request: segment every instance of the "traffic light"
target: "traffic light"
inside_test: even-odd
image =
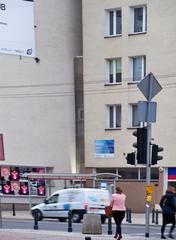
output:
[[[127,164],[135,165],[135,152],[130,152],[132,153],[128,153],[126,158],[127,162]]]
[[[163,151],[164,149],[163,148],[158,146],[159,145],[153,144],[152,147],[152,158],[151,163],[152,165],[156,165],[158,160],[162,160],[163,158],[163,157],[158,155],[158,153]]]
[[[133,147],[137,148],[137,163],[140,164],[146,164],[147,160],[147,128],[145,127],[141,128],[138,128],[135,132],[134,130],[133,135],[137,137],[137,142],[133,144]]]

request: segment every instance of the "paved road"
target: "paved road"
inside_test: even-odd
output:
[[[0,239],[7,240],[50,240],[85,240],[86,235],[83,235],[79,229],[81,226],[81,224],[73,224],[73,232],[69,233],[67,230],[68,223],[61,223],[57,221],[43,221],[39,223],[39,230],[33,230],[34,222],[31,216],[28,211],[20,211],[16,212],[16,216],[12,216],[12,211],[3,211],[2,214],[2,223],[3,227],[0,231]],[[145,219],[144,214],[132,214],[132,224],[124,222],[123,225],[123,233],[124,231],[123,240],[142,240],[147,239],[155,240],[160,239],[160,226],[161,218],[159,218],[159,225],[152,224],[150,227],[150,237],[145,239]],[[91,240],[112,240],[114,235],[107,235],[107,224],[103,226],[103,235],[87,235],[91,237]],[[51,222],[51,230],[49,231],[43,230],[50,225],[48,222]],[[22,229],[22,224],[25,229]],[[63,227],[60,229],[59,227]],[[114,224],[113,227],[114,230]]]
[[[10,229],[8,228],[17,229],[24,229],[33,230],[34,228],[34,221],[29,219],[28,220],[22,219],[16,219],[4,218],[2,222],[2,225],[3,229]],[[38,225],[39,230],[58,231],[64,232],[68,232],[68,223],[62,223],[56,220],[45,220],[39,222]],[[123,233],[132,236],[144,236],[145,234],[145,225],[133,224],[123,224],[122,227]],[[150,235],[154,237],[156,237],[160,236],[160,226],[150,226]],[[82,225],[81,223],[79,224],[74,224],[72,225],[72,229],[73,233],[81,233],[82,231]],[[102,225],[102,230],[103,234],[108,234],[108,227],[107,223]],[[115,226],[116,225],[112,224],[112,231],[115,232]],[[166,228],[166,232],[168,231]],[[36,232],[38,231],[37,229]]]

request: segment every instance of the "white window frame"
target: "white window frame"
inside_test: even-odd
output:
[[[132,83],[135,82],[139,82],[145,77],[146,71],[146,56],[144,55],[140,55],[142,56],[133,56],[129,57],[129,67],[130,81],[128,82]],[[141,58],[142,64],[141,62],[142,66],[140,79],[135,79],[134,76],[134,71],[133,73],[134,65],[134,59],[136,59],[137,58]]]
[[[121,104],[108,104],[107,106],[106,104],[107,114],[107,128],[105,129],[120,129],[121,127],[121,115],[122,109]],[[113,107],[113,125],[111,128],[110,123],[110,107]],[[120,114],[119,119],[116,118],[117,114],[116,113],[117,107],[120,108]],[[116,126],[117,122],[119,125],[120,126]]]
[[[117,24],[116,19],[117,11],[121,11],[121,23],[120,23],[122,27],[122,12],[121,8],[117,8],[115,9],[107,9],[105,10],[106,14],[105,29],[105,36],[111,37],[114,36],[121,36],[122,34],[122,28],[121,26],[121,31],[120,33],[116,33],[116,26]],[[113,12],[113,34],[110,34],[110,12]]]
[[[106,84],[120,84],[122,81],[122,63],[121,58],[114,58],[112,59],[106,59]],[[117,81],[116,70],[116,62],[119,61],[120,61],[121,69],[121,77],[120,82],[118,79]],[[113,78],[111,83],[110,80],[111,82],[110,77],[110,66],[111,68],[110,63],[112,60],[113,68]]]
[[[147,6],[145,5],[139,5],[137,6],[131,6],[129,12],[129,34],[135,34],[146,33],[147,31]],[[142,8],[143,10],[143,18],[142,27],[142,31],[134,31],[134,10],[137,8]]]
[[[142,122],[137,123],[139,124],[135,124],[133,123],[133,119],[134,109],[133,111],[134,106],[137,106],[137,103],[130,103],[129,105],[129,109],[128,124],[128,128],[131,128],[142,127]]]

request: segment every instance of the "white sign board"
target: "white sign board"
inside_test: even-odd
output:
[[[12,54],[31,57],[35,57],[34,31],[34,4],[33,0],[1,0],[0,3],[0,53]]]

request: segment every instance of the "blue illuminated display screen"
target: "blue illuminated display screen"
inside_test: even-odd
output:
[[[115,141],[113,140],[95,140],[95,153],[96,157],[114,157],[114,147]]]

